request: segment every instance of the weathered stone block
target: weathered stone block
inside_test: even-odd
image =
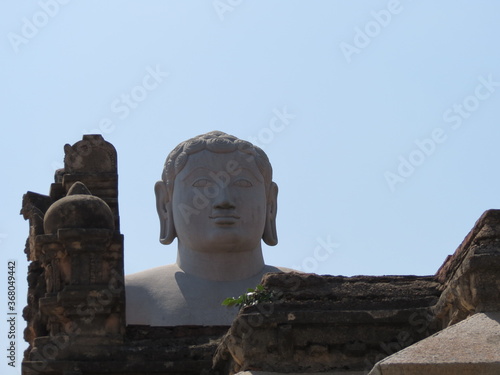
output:
[[[447,375],[451,374],[470,375],[500,375],[500,313],[496,313],[479,313],[407,348],[379,362],[370,373],[370,375],[419,375],[423,374],[430,375]]]
[[[390,355],[436,331],[431,309],[439,297],[439,284],[431,277],[400,276],[388,277],[359,277],[321,276],[310,274],[291,273],[287,274],[267,274],[263,280],[263,285],[282,297],[280,301],[260,304],[242,309],[225,338],[215,358],[215,369],[230,368],[229,373],[248,369],[264,371],[288,372],[349,371],[362,371],[371,368],[376,361],[372,359]]]

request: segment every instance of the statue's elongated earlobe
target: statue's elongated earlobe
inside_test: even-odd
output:
[[[267,203],[266,221],[263,235],[263,239],[266,244],[270,246],[275,246],[278,242],[277,231],[276,226],[277,204],[278,187],[276,183],[272,182],[269,188]]]
[[[159,181],[155,184],[155,188],[156,202],[157,210],[160,222],[160,242],[163,244],[168,244],[172,243],[176,236],[175,228],[173,220],[172,207],[172,202],[170,201],[168,191],[165,182]]]

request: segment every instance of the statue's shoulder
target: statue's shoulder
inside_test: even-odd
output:
[[[168,278],[174,277],[176,272],[182,272],[176,264],[169,264],[145,270],[135,273],[129,274],[125,276],[125,281],[126,285],[132,284],[137,285],[153,282],[156,283]]]
[[[179,291],[176,281],[176,275],[181,271],[176,264],[171,264],[153,268],[142,271],[125,276],[126,306],[127,324],[164,325],[161,320],[166,316],[172,315],[172,305],[183,306],[182,294]]]
[[[176,275],[180,272],[182,272],[176,264],[170,264],[157,267],[131,274],[125,276],[125,288],[128,301],[141,301],[146,302],[145,299],[152,298],[157,298],[158,294],[164,295],[173,289],[177,290],[176,283]]]

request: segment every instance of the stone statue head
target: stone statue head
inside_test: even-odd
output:
[[[161,225],[160,242],[168,245],[177,237],[180,242],[195,251],[209,252],[242,251],[260,246],[260,239],[270,246],[277,245],[276,220],[278,187],[272,180],[272,168],[268,158],[262,149],[236,137],[219,131],[213,131],[190,139],[179,144],[167,157],[162,174],[162,180],[157,182],[155,186],[157,209]]]

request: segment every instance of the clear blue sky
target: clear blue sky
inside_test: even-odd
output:
[[[496,169],[500,156],[500,49],[498,44],[500,3],[495,1],[371,1],[349,3],[338,1],[85,1],[42,0],[4,3],[0,14],[1,112],[0,162],[2,166],[0,229],[1,268],[0,313],[6,315],[7,259],[17,260],[18,293],[17,312],[23,311],[26,291],[24,245],[29,226],[19,215],[22,194],[29,190],[47,195],[54,170],[62,165],[64,143],[76,143],[84,133],[100,133],[118,149],[121,222],[125,241],[125,265],[127,274],[175,261],[176,246],[161,246],[152,186],[160,177],[165,157],[180,141],[211,130],[221,130],[262,146],[272,161],[279,189],[278,246],[264,249],[267,264],[337,275],[433,274],[448,254],[452,254],[480,215],[489,208],[499,208],[500,179]],[[25,346],[21,337],[24,323],[18,315],[18,366]],[[1,374],[20,374],[20,368],[10,369],[4,357],[0,362]],[[315,251],[321,241],[335,244],[329,253]],[[7,344],[5,324],[0,326],[0,350]]]

